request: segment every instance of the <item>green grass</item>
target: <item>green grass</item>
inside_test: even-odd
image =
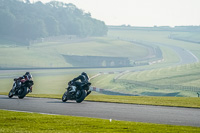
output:
[[[175,52],[171,49],[167,47],[161,46],[160,47],[163,53],[163,58],[164,60],[160,63],[156,64],[159,65],[159,68],[166,67],[166,66],[170,66],[180,61],[180,60],[176,53],[173,53]]]
[[[176,40],[171,39],[168,37],[172,34],[181,35],[185,33],[179,32],[173,32],[173,33],[166,31],[147,31],[129,30],[109,30],[108,33],[108,37],[112,37],[126,39],[133,40],[137,40],[150,43],[155,43],[159,46],[164,46],[161,44],[166,44],[181,47],[185,49],[189,50],[195,55],[199,58],[200,58],[200,45],[198,44]],[[199,33],[187,33],[187,35],[190,34],[190,35],[193,34],[193,38],[189,38],[193,40],[198,39]],[[170,57],[169,59],[171,59]]]
[[[71,133],[78,132],[92,133],[97,132],[131,132],[189,132],[187,133],[196,132],[200,132],[200,128],[196,127],[184,126],[176,126],[172,125],[156,124],[147,123],[135,122],[122,121],[112,120],[110,123],[110,120],[106,119],[87,118],[83,117],[66,116],[54,115],[47,115],[34,113],[30,113],[16,112],[0,110],[0,132],[30,132],[37,133],[39,132],[44,133],[48,132],[49,133],[57,132],[62,133],[67,132]]]
[[[103,38],[95,38],[92,40],[87,42],[83,42],[70,44],[59,46],[61,47],[55,47],[57,48],[59,53],[64,54],[70,53],[74,55],[82,55],[99,56],[118,57],[134,57],[136,58],[145,56],[148,52],[147,49],[142,47],[138,45],[133,44],[129,42],[119,40],[111,39],[105,37]],[[70,46],[70,50],[69,48]]]
[[[200,63],[193,63],[195,64],[190,64],[186,65],[170,67],[166,67],[149,70],[141,71],[130,71],[121,76],[117,76],[120,74],[104,74],[98,77],[93,80],[93,85],[98,87],[120,92],[129,93],[137,95],[152,96],[174,96],[197,97],[197,92],[200,92],[200,71],[199,73],[200,67]],[[113,80],[117,77],[119,77],[115,80]]]
[[[200,67],[200,63],[196,63],[196,64],[185,65],[181,66],[164,68],[156,69],[147,71],[139,72],[134,72],[128,73],[119,78],[121,80],[124,82],[128,81],[129,84],[131,82],[129,81],[134,81],[133,84],[137,82],[141,84],[141,87],[146,84],[150,84],[153,86],[154,84],[154,90],[155,88],[159,89],[159,85],[161,87],[160,90],[164,89],[168,89],[169,92],[171,86],[171,91],[185,93],[181,95],[190,96],[196,97],[198,95],[195,93],[200,92],[200,89],[192,89],[196,87],[199,88],[200,84],[200,79],[199,81],[200,73],[199,71]],[[184,87],[185,86],[184,90],[182,89],[180,89]],[[184,94],[187,92],[188,92],[188,94]],[[166,86],[166,88],[163,87]]]
[[[186,82],[192,80],[196,80],[199,78],[200,74],[200,63],[195,63],[197,64],[191,64],[180,66],[174,67],[170,67],[157,69],[145,71],[140,72],[136,72],[128,73],[119,78],[122,79],[126,79],[128,80],[133,79],[138,81],[142,81],[159,84],[182,84],[182,83],[186,84]],[[198,87],[200,84],[196,83],[191,85]]]
[[[189,41],[195,42],[199,43],[200,41],[200,33],[198,32],[183,32],[176,34],[172,34],[171,36],[172,38],[184,40]]]
[[[11,47],[1,48],[0,46],[0,66],[3,68],[12,67],[16,68],[17,67],[23,67],[21,68],[28,67],[61,67],[70,66],[70,64],[67,64],[64,59],[61,55],[57,54],[55,50],[46,48],[41,49],[43,48],[30,47],[28,50],[28,48],[24,46],[19,46],[21,47]],[[19,56],[19,54],[22,55],[24,56]]]
[[[67,63],[66,61],[62,55],[69,55],[92,56],[98,56],[119,57],[123,57],[140,58],[145,56],[149,53],[148,52],[147,48],[128,42],[114,39],[106,38],[108,37],[105,37],[101,38],[92,38],[85,41],[86,40],[75,42],[46,42],[37,44],[33,44],[29,47],[23,46],[9,45],[5,46],[0,44],[0,67],[5,68],[9,67],[13,68],[18,67],[72,67],[72,64]],[[24,56],[23,57],[19,56],[19,53]]]
[[[116,96],[100,95],[101,96],[96,95],[92,95],[88,97],[87,96],[86,100],[93,101],[109,102],[120,103],[138,104],[147,105],[151,105],[168,106],[185,107],[191,107],[200,108],[200,98],[196,98],[182,97],[160,97],[142,96]]]

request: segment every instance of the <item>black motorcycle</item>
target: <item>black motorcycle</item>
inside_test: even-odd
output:
[[[76,100],[77,103],[81,103],[85,98],[88,94],[89,88],[89,86],[92,84],[89,82],[85,83],[84,82],[81,86],[82,89],[77,89],[77,86],[73,85],[70,81],[68,84],[68,87],[66,89],[68,90],[63,94],[62,99],[62,101],[65,102],[68,100]]]
[[[8,95],[9,98],[12,98],[14,96],[18,96],[19,99],[23,99],[30,91],[31,86],[34,84],[32,80],[27,80],[24,82],[20,83],[20,84],[19,86],[17,82],[20,82],[16,80],[18,79],[14,79],[13,87],[10,91]]]

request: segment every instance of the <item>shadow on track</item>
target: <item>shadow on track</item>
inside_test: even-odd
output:
[[[0,97],[0,99],[20,99],[17,97],[10,98],[8,97]]]
[[[65,102],[59,101],[50,101],[46,103],[57,103],[70,104],[76,103],[77,102],[69,101]]]

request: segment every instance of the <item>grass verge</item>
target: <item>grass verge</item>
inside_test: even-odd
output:
[[[60,132],[58,133],[67,132],[71,133],[76,132],[85,132],[89,133],[98,132],[127,132],[181,132],[200,132],[200,128],[196,127],[182,126],[176,126],[170,125],[156,124],[146,123],[134,122],[122,121],[112,120],[110,123],[110,120],[104,119],[91,118],[81,117],[68,116],[54,115],[47,115],[35,113],[29,113],[19,112],[0,110],[0,132],[31,132],[35,133],[42,132],[42,133],[47,132],[49,133],[54,132]]]
[[[98,95],[97,93],[93,92],[84,100],[90,101],[101,102],[124,103],[131,104],[151,105],[164,106],[184,107],[195,108],[200,108],[200,98],[188,97],[162,97],[144,96],[120,96],[102,95]],[[50,98],[52,98],[61,99],[62,95],[63,94],[29,94],[26,96],[33,97]],[[7,95],[7,93],[0,93],[2,95]]]

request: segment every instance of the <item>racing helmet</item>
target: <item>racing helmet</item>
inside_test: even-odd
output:
[[[81,75],[84,75],[87,79],[88,81],[89,79],[89,77],[86,72],[82,72]]]
[[[25,74],[29,80],[32,79],[32,74],[31,76],[30,72],[26,72]]]
[[[88,75],[84,72],[83,72],[80,74],[86,76]]]

